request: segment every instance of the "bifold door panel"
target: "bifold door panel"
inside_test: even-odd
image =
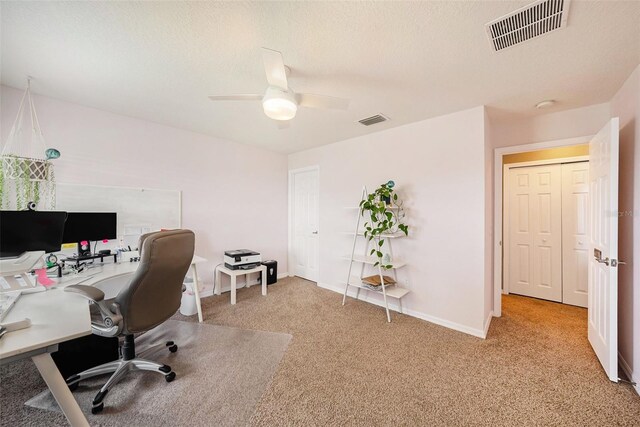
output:
[[[509,292],[558,302],[562,302],[562,241],[561,200],[561,165],[555,165],[515,168],[509,171],[509,275]]]
[[[587,307],[588,301],[588,269],[589,255],[589,163],[585,162],[562,164],[562,219],[563,249],[563,288],[562,303],[583,307]]]

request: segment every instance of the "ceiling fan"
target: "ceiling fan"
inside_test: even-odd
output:
[[[302,93],[296,93],[288,87],[287,76],[289,70],[284,64],[281,52],[262,47],[262,53],[268,84],[265,94],[245,94],[208,96],[212,101],[262,101],[264,112],[269,118],[280,121],[286,121],[295,117],[298,107],[303,107],[346,110],[349,104],[349,100],[335,97]]]

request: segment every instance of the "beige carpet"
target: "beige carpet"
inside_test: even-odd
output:
[[[505,425],[558,425],[567,426],[640,425],[640,399],[630,386],[609,383],[587,341],[585,309],[516,296],[504,297],[503,318],[494,319],[486,341],[406,316],[393,313],[393,322],[388,325],[382,308],[350,299],[345,307],[341,307],[341,296],[300,279],[286,279],[270,287],[268,297],[261,297],[257,287],[238,291],[238,305],[228,305],[228,295],[204,301],[207,322],[246,328],[291,333],[293,338],[274,378],[251,420],[253,425],[360,425],[371,426],[404,425]]]
[[[382,308],[350,299],[346,307],[341,306],[341,296],[299,279],[285,279],[270,287],[267,297],[261,297],[259,287],[238,290],[238,305],[230,306],[228,294],[203,300],[206,323],[291,334],[293,338],[269,386],[257,406],[249,424],[262,426],[281,425],[363,425],[367,426],[408,425],[456,426],[461,425],[558,425],[567,426],[640,425],[640,399],[628,385],[609,383],[590,348],[586,336],[586,310],[574,307],[514,296],[504,298],[502,318],[493,320],[488,338],[483,340],[399,314],[393,314],[393,323],[387,324]],[[21,387],[32,387],[41,382],[34,370]],[[0,402],[3,421],[7,402],[15,403],[17,399],[7,399],[3,390]],[[10,411],[36,411],[22,406]],[[187,318],[177,315],[177,319],[195,321],[194,317]],[[190,425],[188,419],[180,425]]]

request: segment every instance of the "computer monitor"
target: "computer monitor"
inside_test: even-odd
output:
[[[5,258],[16,257],[27,251],[36,251],[41,250],[48,253],[60,251],[65,221],[67,213],[58,211],[15,211],[1,210],[0,215],[0,257]]]
[[[114,212],[68,212],[63,235],[63,243],[76,243],[84,241],[98,241],[108,239],[115,239],[117,236],[117,214]]]

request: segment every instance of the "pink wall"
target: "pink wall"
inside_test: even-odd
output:
[[[259,250],[265,259],[277,259],[280,273],[287,271],[287,159],[284,155],[205,135],[111,113],[51,98],[36,96],[35,101],[42,129],[48,145],[59,149],[63,156],[55,162],[57,182],[180,190],[183,195],[183,227],[193,229],[196,234],[196,253],[210,260],[205,273],[205,282],[212,282],[213,265],[221,263],[224,249],[245,248]],[[16,114],[22,92],[10,87],[0,86],[0,135],[3,145]]]
[[[640,384],[640,267],[633,261],[640,252],[640,65],[634,71],[611,101],[611,116],[620,118],[620,143],[619,210],[621,214],[619,220],[619,258],[628,264],[619,266],[619,350],[622,360],[623,369],[628,370],[636,383]]]
[[[393,255],[407,261],[409,265],[398,270],[398,277],[411,291],[402,301],[405,313],[478,336],[483,336],[485,319],[483,310],[485,270],[485,181],[484,107],[471,109],[394,128],[289,155],[289,170],[315,165],[320,166],[320,236],[319,285],[343,293],[349,262],[340,258],[350,252],[352,237],[342,233],[354,228],[357,210],[343,207],[358,205],[363,184],[372,192],[380,183],[395,179],[398,193],[405,201],[410,237],[393,241]],[[382,296],[363,291],[360,296],[380,303]]]

